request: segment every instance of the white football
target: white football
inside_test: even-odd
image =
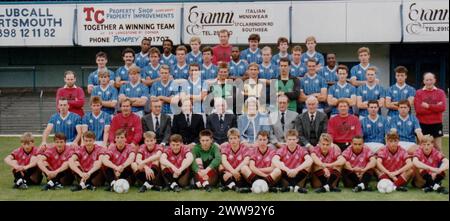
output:
[[[130,186],[127,180],[125,179],[118,179],[120,180],[116,180],[116,182],[114,184],[113,188],[116,193],[127,193],[130,187]]]
[[[395,187],[394,186],[394,185],[390,179],[383,179],[379,181],[377,185],[377,188],[380,193],[389,193],[393,191]]]
[[[251,189],[253,193],[263,193],[267,192],[269,188],[267,182],[265,180],[260,179],[256,180],[252,185],[252,187]]]

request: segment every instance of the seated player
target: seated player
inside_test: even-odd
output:
[[[345,158],[346,162],[343,170],[344,186],[348,179],[349,186],[351,186],[353,192],[370,191],[372,190],[368,183],[373,175],[374,169],[377,163],[376,161],[376,157],[368,146],[364,145],[364,138],[359,135],[353,137],[351,145],[347,149],[342,152],[342,156]]]
[[[105,190],[106,191],[112,191],[114,184],[117,179],[127,179],[130,183],[130,179],[133,174],[131,166],[135,159],[135,154],[134,149],[131,145],[126,143],[126,131],[123,129],[118,129],[115,133],[114,143],[111,143],[108,148],[105,152],[103,157],[102,162],[105,167],[104,173],[107,183],[109,184]]]
[[[419,142],[423,139],[423,134],[418,120],[415,115],[409,113],[411,108],[409,101],[403,100],[398,102],[398,110],[399,114],[391,118],[390,121],[389,129],[398,133],[400,141],[399,144],[403,149],[407,150],[410,155],[413,155],[418,146],[416,142],[416,135]]]
[[[434,145],[434,138],[430,135],[425,135],[421,145],[416,151],[413,157],[413,164],[416,170],[416,174],[414,182],[415,186],[422,188],[425,193],[429,192],[436,191],[437,193],[448,194],[448,190],[444,187],[443,187],[441,182],[445,177],[445,172],[449,167],[449,161],[442,152],[437,149]]]
[[[221,144],[222,160],[222,164],[219,169],[220,173],[220,177],[223,187],[223,191],[228,190],[235,190],[239,192],[250,192],[250,188],[246,187],[246,182],[244,177],[249,177],[251,171],[247,170],[243,170],[244,166],[248,166],[249,162],[248,149],[244,144],[240,142],[240,133],[238,129],[233,128],[228,131],[227,138],[228,136],[228,143]]]
[[[305,148],[301,147],[298,143],[299,137],[298,131],[294,129],[289,129],[286,134],[286,140],[287,144],[281,148],[277,150],[273,160],[274,165],[282,171],[282,176],[281,181],[283,185],[283,192],[291,191],[296,192],[303,193],[307,193],[307,189],[303,187],[305,179],[310,172],[313,161],[308,152]]]
[[[194,175],[195,184],[197,188],[204,188],[207,192],[211,192],[212,186],[216,186],[218,181],[218,169],[221,162],[221,156],[219,148],[217,144],[213,143],[213,133],[209,130],[204,130],[199,133],[200,144],[195,145],[193,149],[192,148],[192,153],[194,160],[191,167]]]
[[[160,156],[164,150],[161,146],[157,144],[156,135],[153,131],[148,131],[143,134],[144,140],[144,144],[141,145],[137,153],[135,163],[134,161],[131,165],[136,178],[143,183],[143,184],[139,190],[140,193],[144,192],[148,190],[154,190],[161,191],[161,173],[159,164]]]
[[[11,167],[14,178],[14,184],[13,188],[23,189],[27,189],[28,185],[32,184],[36,185],[41,183],[42,178],[42,174],[37,165],[38,160],[37,156],[39,152],[38,148],[34,146],[34,138],[32,134],[27,132],[20,137],[21,146],[15,150],[4,159],[5,163]]]
[[[333,192],[341,192],[338,186],[342,168],[345,163],[345,159],[341,155],[341,151],[339,147],[335,145],[333,145],[332,138],[329,134],[324,133],[320,135],[319,142],[317,146],[313,148],[310,154],[312,159],[314,163],[313,168],[314,173],[313,178],[316,177],[319,179],[321,187],[315,190],[316,193]],[[315,187],[314,182],[313,183],[313,187]]]
[[[74,172],[79,184],[74,185],[74,187],[70,190],[75,191],[79,191],[85,189],[91,190],[95,190],[97,186],[102,186],[104,180],[103,175],[101,171],[102,161],[101,157],[105,148],[96,144],[95,143],[96,136],[94,132],[88,131],[83,134],[84,143],[85,144],[75,150],[72,156],[69,161],[69,165],[70,169]]]
[[[413,172],[411,158],[407,151],[400,147],[399,142],[399,135],[395,132],[389,132],[386,137],[386,146],[380,149],[377,153],[377,167],[376,172],[378,176],[379,180],[384,179],[389,179],[393,181],[397,189],[395,190],[405,192],[408,190],[406,186]]]
[[[181,187],[185,187],[189,185],[190,177],[190,167],[193,161],[193,156],[188,147],[183,145],[183,138],[178,134],[171,135],[169,143],[170,147],[166,148],[165,152],[161,154],[160,160],[161,168],[164,180],[168,188],[176,192],[181,192]]]
[[[38,157],[38,165],[40,169],[44,174],[47,178],[47,184],[43,186],[42,190],[44,191],[58,189],[62,189],[64,185],[69,185],[73,183],[74,178],[72,172],[69,168],[69,161],[73,154],[74,148],[66,144],[66,136],[62,133],[55,133],[54,140],[55,146],[47,148],[45,152],[41,153]]]
[[[268,146],[269,142],[269,133],[266,131],[259,131],[257,137],[257,148],[253,148],[250,152],[250,162],[248,167],[246,166],[243,167],[242,171],[250,170],[250,175],[245,179],[249,182],[251,186],[255,180],[261,179],[266,181],[268,185],[271,192],[277,192],[276,186],[281,177],[281,170],[278,168],[276,168],[272,161],[276,151],[275,149]],[[244,174],[248,174],[245,171]]]

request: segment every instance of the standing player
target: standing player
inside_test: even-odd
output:
[[[289,73],[290,67],[289,69],[290,61],[286,58],[282,58],[279,62],[279,68],[280,74],[278,79],[276,83],[277,94],[278,96],[283,95],[285,95],[288,99],[289,104],[288,105],[288,109],[291,111],[297,111],[297,104],[298,98],[300,94],[300,82],[299,78],[291,77]]]
[[[443,123],[443,113],[445,112],[446,108],[447,99],[444,91],[440,89],[435,86],[436,82],[436,75],[430,72],[428,72],[423,75],[424,88],[418,90],[416,96],[414,100],[414,105],[417,117],[424,134],[429,134],[433,136],[436,147],[440,150],[442,150]]]
[[[250,34],[248,38],[249,47],[241,52],[240,55],[240,59],[247,61],[248,64],[254,63],[261,64],[262,62],[262,56],[261,52],[259,48],[260,36],[259,34],[253,33],[254,34]]]
[[[205,47],[202,49],[203,63],[201,67],[201,79],[204,80],[211,80],[216,78],[217,76],[218,70],[216,65],[212,63],[213,54],[213,50],[209,47]]]
[[[350,81],[353,86],[358,87],[362,85],[366,84],[367,79],[366,76],[366,72],[371,65],[370,62],[370,52],[369,48],[365,47],[362,47],[358,49],[358,58],[360,62],[360,64],[356,65],[351,68],[350,75]]]
[[[342,168],[345,163],[345,159],[341,155],[341,150],[335,145],[333,145],[332,138],[329,134],[324,133],[320,135],[319,142],[317,146],[313,148],[310,154],[313,161],[314,162],[313,167],[314,175],[319,179],[321,187],[315,190],[316,193],[333,192],[341,192],[338,186]]]
[[[328,53],[326,57],[326,63],[328,64],[317,73],[324,78],[327,83],[327,84],[329,87],[335,84],[338,79],[337,71],[338,67],[336,63],[336,53],[335,53],[332,52]]]
[[[87,131],[92,131],[95,135],[95,144],[103,147],[107,147],[108,140],[111,121],[111,115],[101,110],[102,106],[101,103],[102,101],[100,97],[95,96],[92,97],[90,102],[91,104],[91,108],[92,112],[88,112],[82,119],[82,129],[83,135]]]
[[[140,78],[140,68],[136,66],[132,66],[129,70],[129,74],[130,82],[121,86],[119,93],[119,103],[122,103],[126,99],[130,99],[132,106],[132,112],[136,114],[141,118],[144,114],[144,106],[146,105],[148,98],[148,87],[141,83]]]
[[[307,193],[307,189],[301,186],[310,172],[313,161],[312,159],[306,150],[298,144],[298,139],[299,135],[296,129],[289,129],[286,134],[286,139],[287,145],[277,150],[273,160],[274,165],[281,170],[282,174],[281,181],[284,187],[282,191],[290,191],[302,193],[304,194]]]
[[[150,64],[145,67],[141,69],[141,79],[142,83],[149,87],[150,90],[152,84],[155,82],[160,80],[160,76],[159,74],[161,66],[160,61],[161,54],[158,48],[152,47],[149,52],[150,60]]]
[[[84,145],[76,149],[73,154],[69,161],[69,165],[70,169],[74,172],[79,183],[74,186],[71,190],[74,191],[79,191],[85,189],[91,190],[95,190],[97,186],[103,185],[104,178],[101,171],[102,161],[101,155],[102,156],[104,149],[100,145],[95,144],[95,140],[96,136],[93,131],[88,131],[83,134]]]
[[[230,78],[234,80],[235,79],[240,78],[244,76],[247,70],[248,64],[246,61],[246,60],[240,58],[240,52],[238,47],[237,46],[233,46],[235,47],[232,47],[231,58],[229,65]]]
[[[186,61],[188,65],[195,63],[200,65],[203,63],[202,54],[200,50],[201,44],[201,40],[199,37],[195,36],[190,39],[190,46],[192,51],[191,52],[187,54],[187,58]]]
[[[174,103],[175,105],[175,99],[172,98],[176,95],[177,91],[178,92],[176,87],[175,87],[172,79],[171,78],[170,71],[170,67],[167,65],[161,65],[160,72],[160,76],[161,80],[153,83],[150,90],[150,99],[153,100],[157,100],[161,101],[163,105],[162,109],[162,113],[167,114],[172,114],[171,108],[171,104]]]
[[[136,178],[142,182],[143,184],[139,190],[140,193],[144,192],[148,190],[161,190],[161,172],[159,164],[160,156],[164,151],[163,147],[157,144],[156,135],[153,131],[148,131],[143,134],[144,140],[144,144],[141,145],[137,153],[135,162],[132,163],[131,166]]]
[[[235,190],[239,192],[250,192],[250,189],[246,187],[245,177],[249,177],[251,171],[248,168],[249,161],[250,157],[248,152],[249,150],[247,146],[240,142],[240,132],[235,128],[233,128],[228,131],[228,143],[222,144],[220,149],[222,154],[222,163],[220,169],[220,177],[224,190],[229,189]],[[247,170],[246,170],[242,168],[247,167]]]
[[[351,146],[341,153],[343,157],[344,157],[346,161],[343,172],[344,182],[348,179],[353,192],[370,191],[373,189],[369,185],[369,181],[370,181],[374,171],[373,171],[377,163],[376,157],[370,149],[370,148],[364,145],[364,140],[362,136],[353,137]]]
[[[313,36],[308,36],[305,41],[307,49],[306,53],[302,54],[301,59],[305,64],[309,59],[314,59],[318,65],[317,64],[316,71],[319,71],[325,65],[324,58],[322,54],[316,51],[317,42],[315,37]]]
[[[212,50],[214,55],[213,60],[213,64],[216,65],[220,62],[224,62],[228,63],[230,62],[231,52],[232,45],[229,44],[230,32],[225,29],[221,29],[223,30],[219,30],[218,34],[219,40],[219,44],[213,47]]]
[[[378,101],[380,108],[384,107],[385,101],[385,90],[382,86],[377,83],[376,75],[377,69],[374,67],[368,67],[366,73],[366,77],[367,81],[362,85],[357,88],[357,106],[359,109],[359,114],[360,118],[367,117],[368,113],[367,109],[368,107],[368,101],[373,100]]]
[[[297,45],[292,48],[292,59],[291,66],[290,75],[299,79],[303,77],[307,71],[306,62],[302,62],[302,58],[301,60],[302,54],[302,50],[301,46]]]
[[[56,106],[58,110],[58,103],[61,98],[65,98],[68,102],[69,107],[69,111],[74,113],[80,116],[81,117],[83,117],[84,113],[83,109],[85,96],[84,92],[82,88],[75,85],[76,79],[75,74],[74,72],[69,70],[64,73],[64,77],[65,85],[61,88],[58,89],[56,95]],[[91,87],[91,91],[88,93],[91,93],[92,89]],[[97,76],[97,80],[98,82],[98,78]]]
[[[390,119],[390,124],[389,129],[397,132],[400,138],[399,145],[404,149],[408,151],[408,153],[412,155],[418,147],[417,143],[421,143],[420,142],[423,138],[423,134],[418,120],[414,115],[409,113],[410,107],[409,101],[405,100],[399,101],[399,114]],[[416,135],[418,140],[419,142],[416,142]]]
[[[181,187],[185,187],[189,185],[190,171],[190,167],[193,161],[193,156],[188,147],[183,145],[183,138],[177,134],[173,134],[170,138],[170,147],[165,149],[160,158],[161,168],[164,180],[168,188],[176,192],[181,192]]]
[[[318,110],[322,112],[324,111],[325,102],[327,101],[327,89],[328,87],[325,81],[325,79],[318,75],[316,71],[317,67],[315,59],[309,59],[307,62],[308,72],[306,76],[301,79],[300,86],[300,95],[299,100],[304,103],[309,96],[313,96],[317,98],[319,102]],[[303,112],[307,111],[304,107]]]
[[[423,192],[430,192],[435,191],[444,194],[448,194],[448,190],[444,187],[443,187],[441,182],[445,177],[445,171],[447,171],[449,167],[449,161],[441,151],[434,147],[434,138],[430,135],[425,135],[421,145],[416,151],[414,155],[413,162],[416,171],[415,182],[416,186],[423,188]]]
[[[206,81],[202,81],[200,74],[200,66],[197,64],[192,64],[188,66],[189,73],[189,77],[187,77],[187,81],[182,81],[179,96],[181,100],[189,99],[193,105],[193,113],[198,114],[203,113],[202,103],[207,95],[207,91],[208,89]]]
[[[14,184],[13,188],[24,189],[28,189],[28,185],[35,185],[40,184],[42,179],[42,175],[40,170],[37,164],[38,160],[37,156],[39,152],[38,148],[34,146],[34,139],[32,133],[26,132],[20,137],[21,146],[13,151],[12,153],[5,157],[4,162],[12,168],[12,172],[14,177]]]
[[[96,54],[96,58],[97,70],[89,74],[88,79],[88,93],[91,94],[93,87],[99,84],[98,76],[98,72],[103,69],[106,69],[110,74],[110,84],[113,84],[114,82],[115,76],[113,71],[107,69],[106,65],[108,61],[107,54],[104,52],[101,51]]]
[[[379,180],[384,179],[389,179],[394,182],[397,191],[407,192],[406,186],[408,181],[413,173],[412,167],[411,156],[404,149],[399,146],[399,135],[395,132],[389,132],[386,137],[386,146],[380,149],[377,153],[377,168],[376,172],[378,176]]]
[[[136,53],[135,58],[136,58],[135,61],[136,65],[142,69],[142,68],[149,65],[149,55],[148,53],[151,46],[151,40],[147,38],[144,37],[141,41],[141,45],[140,46],[141,50],[140,53]]]
[[[46,128],[43,132],[41,146],[40,144],[41,149],[45,149],[47,144],[47,139],[50,134],[53,130],[55,134],[58,133],[62,133],[67,137],[68,145],[73,145],[71,144],[77,145],[81,138],[81,120],[80,116],[69,111],[68,101],[64,98],[60,98],[58,103],[59,109],[59,113],[56,113],[51,116]]]
[[[257,148],[253,148],[250,152],[250,160],[249,167],[245,166],[243,167],[242,171],[251,170],[250,175],[246,178],[250,185],[255,181],[259,179],[265,180],[270,188],[269,190],[272,192],[276,192],[277,190],[276,186],[278,182],[281,177],[281,170],[275,166],[272,162],[274,155],[275,157],[276,150],[268,146],[269,142],[269,133],[266,131],[259,131],[257,138]]]
[[[107,183],[109,184],[105,190],[106,191],[111,191],[117,179],[127,179],[130,183],[130,179],[133,174],[131,166],[135,159],[135,152],[133,146],[127,143],[126,133],[128,133],[123,129],[118,129],[114,134],[114,142],[111,142],[102,159],[102,163],[105,168],[104,173]]]
[[[62,133],[55,133],[54,139],[55,145],[49,148],[43,152],[38,156],[38,165],[40,169],[44,174],[47,178],[47,184],[43,186],[42,190],[46,191],[50,189],[61,189],[64,187],[61,185],[69,185],[73,183],[74,178],[72,173],[69,167],[69,159],[73,156],[74,149],[66,144],[66,136]]]
[[[115,88],[119,88],[123,85],[129,83],[129,68],[133,66],[134,64],[135,56],[135,52],[132,48],[127,48],[122,51],[122,58],[124,62],[124,66],[119,67],[116,71],[115,74]]]
[[[273,56],[272,59],[272,63],[277,66],[278,66],[281,58],[286,58],[290,61],[292,61],[292,56],[288,53],[289,43],[288,39],[285,37],[279,37],[277,41],[277,46],[279,50],[279,53]]]
[[[365,143],[369,147],[373,153],[376,153],[379,149],[385,145],[385,134],[390,130],[389,124],[390,124],[389,120],[385,117],[379,114],[379,105],[377,101],[372,100],[368,102],[368,107],[369,115],[366,117],[360,120],[361,122],[362,131]]]
[[[334,116],[338,114],[337,105],[337,101],[340,99],[345,99],[350,105],[350,107],[353,107],[356,103],[356,88],[347,82],[348,70],[347,66],[343,65],[339,65],[337,69],[338,75],[338,82],[329,88],[327,102],[330,107],[332,107],[331,116]],[[352,108],[350,108],[348,113],[352,114],[353,113]],[[325,68],[321,70],[325,70],[329,67],[328,66]]]
[[[271,79],[277,79],[279,75],[277,65],[273,63],[272,62],[272,51],[270,47],[267,46],[262,49],[262,53],[263,61],[259,66],[259,78],[264,79],[270,80]],[[267,81],[267,85],[269,85],[271,81]]]
[[[191,166],[194,176],[195,184],[197,188],[204,188],[207,192],[211,192],[212,186],[216,186],[218,181],[218,170],[221,163],[221,156],[218,144],[213,143],[213,133],[209,130],[202,130],[199,135],[200,144],[195,145],[192,150],[192,154],[194,159]]]
[[[99,76],[100,85],[95,86],[92,92],[91,97],[92,98],[93,96],[97,96],[101,98],[101,102],[102,110],[103,111],[111,115],[115,113],[118,97],[118,92],[116,88],[109,84],[110,78],[109,72],[102,70],[103,71],[99,71],[98,77]]]
[[[416,89],[405,83],[407,76],[408,70],[403,66],[399,66],[395,68],[395,73],[396,83],[389,88],[386,93],[386,106],[389,110],[388,115],[391,118],[398,114],[398,102],[402,100],[408,100],[411,106],[414,105],[414,98],[416,94]]]
[[[173,41],[167,38],[163,42],[163,54],[160,60],[160,63],[163,64],[167,65],[170,67],[176,64],[176,60],[175,55],[172,54],[173,46]]]
[[[189,65],[187,65],[186,60],[187,49],[185,46],[181,45],[182,46],[178,46],[176,50],[176,58],[177,62],[176,64],[172,66],[172,70],[171,72],[175,80],[180,79],[187,79],[189,75],[188,73],[189,69]]]

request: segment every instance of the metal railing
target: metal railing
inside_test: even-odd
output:
[[[32,75],[32,79],[33,83],[32,84],[33,92],[36,92],[36,83],[37,81],[36,66],[7,66],[3,67],[0,67],[0,71],[11,71],[9,70],[17,71],[21,71],[26,70],[24,71],[31,70],[33,74]]]

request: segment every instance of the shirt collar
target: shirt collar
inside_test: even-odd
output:
[[[69,88],[66,83],[63,88]],[[75,84],[72,88],[76,89],[77,87]]]
[[[436,86],[432,86],[434,87],[430,90],[429,91],[437,90],[437,87]],[[428,90],[425,85],[423,88],[423,90]]]

